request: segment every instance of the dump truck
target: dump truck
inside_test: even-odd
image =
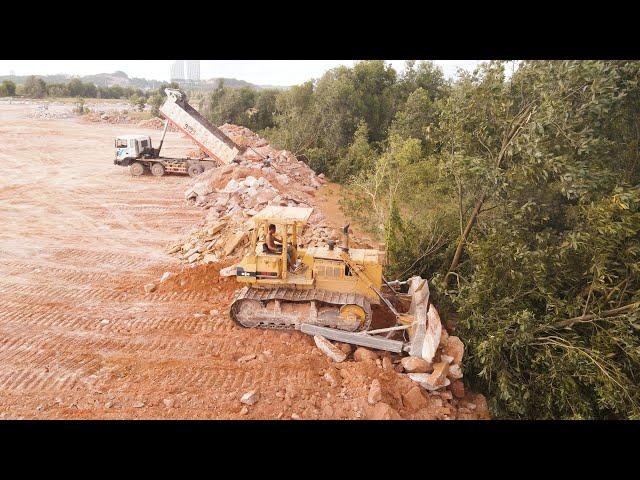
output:
[[[219,129],[213,125],[201,115],[188,102],[183,93],[176,89],[167,88],[165,91],[167,98],[159,110],[161,114],[165,119],[165,123],[161,139],[157,148],[153,147],[151,138],[146,135],[122,135],[117,137],[115,141],[116,154],[114,164],[125,167],[129,166],[132,175],[137,176],[142,175],[147,170],[156,176],[161,176],[168,172],[175,173],[186,173],[192,176],[198,175],[209,168],[233,162],[244,150]],[[196,143],[207,156],[200,158],[178,158],[162,157],[160,154],[169,123],[174,125]]]
[[[432,360],[440,339],[440,321],[428,322],[429,288],[426,280],[419,277],[413,277],[405,282],[387,282],[382,272],[385,255],[380,250],[349,248],[349,226],[344,226],[342,244],[338,249],[332,240],[323,245],[304,249],[298,245],[298,240],[312,212],[313,208],[268,206],[254,216],[248,252],[236,267],[236,281],[244,286],[236,292],[229,311],[230,317],[241,326],[251,328],[295,329],[311,335],[318,335],[330,339],[398,353],[402,352]],[[395,319],[395,325],[371,330],[373,306],[389,310]],[[265,246],[269,225],[275,225],[282,242],[282,253],[274,253]],[[295,271],[289,271],[289,261],[295,265]]]

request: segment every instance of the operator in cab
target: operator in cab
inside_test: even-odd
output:
[[[274,224],[270,224],[268,229],[268,233],[266,237],[266,246],[270,253],[282,254],[282,244],[282,239],[276,236],[276,227]],[[293,251],[293,247],[289,244],[287,247],[287,263],[289,272],[294,273],[296,269],[292,262]]]

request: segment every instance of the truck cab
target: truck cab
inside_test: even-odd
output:
[[[116,137],[115,146],[116,154],[114,162],[116,165],[127,166],[136,159],[154,156],[154,151],[150,137],[143,135],[124,135]]]

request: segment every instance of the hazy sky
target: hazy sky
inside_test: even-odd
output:
[[[313,78],[318,78],[328,69],[341,65],[353,66],[355,60],[201,60],[201,78],[206,79],[219,77],[234,78],[261,85],[280,85],[284,86],[298,84]],[[74,75],[85,75],[101,73],[110,73],[120,69],[132,77],[138,77],[157,80],[169,80],[169,67],[172,61],[168,60],[0,60],[0,75],[8,75],[12,72],[16,75],[48,75],[62,73]],[[481,61],[473,60],[438,60],[434,62],[441,66],[447,77],[454,76],[458,68],[471,70]],[[390,60],[391,65],[398,71],[403,70],[404,60]]]

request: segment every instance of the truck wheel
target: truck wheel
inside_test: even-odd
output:
[[[203,166],[198,164],[193,164],[188,167],[188,172],[189,176],[194,177],[200,175],[204,170]]]
[[[159,177],[163,176],[165,172],[165,170],[164,166],[160,163],[153,163],[151,167],[151,172],[154,176]]]
[[[130,165],[130,171],[133,176],[139,176],[143,174],[144,172],[144,165],[139,162],[135,162]]]

